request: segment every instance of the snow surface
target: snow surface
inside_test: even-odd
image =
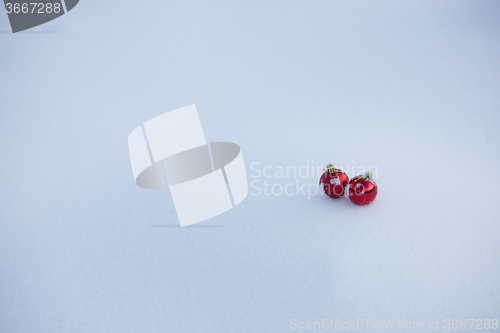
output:
[[[429,320],[438,321],[442,332],[445,319],[500,319],[499,171],[500,81],[500,3],[492,1],[249,1],[147,2],[82,0],[69,14],[24,33],[10,34],[6,13],[0,10],[0,123],[0,332],[290,332],[290,321],[346,321],[423,322],[426,332]],[[169,191],[144,190],[134,185],[126,139],[134,128],[159,114],[195,103],[208,141],[231,141],[241,146],[251,186],[248,198],[229,212],[192,227],[180,228]],[[379,192],[373,204],[360,208],[345,198],[334,200],[316,193],[319,174],[305,178],[280,176],[280,167],[299,171],[316,170],[331,162],[352,177],[372,165]],[[287,194],[272,195],[290,184]]]

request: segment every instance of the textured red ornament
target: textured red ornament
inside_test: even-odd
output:
[[[358,205],[365,205],[371,203],[375,198],[377,194],[378,189],[376,184],[373,180],[372,174],[368,171],[363,175],[358,176],[352,179],[349,183],[348,193],[350,200],[354,203]]]
[[[332,164],[328,164],[324,169],[325,171],[322,175],[320,179],[320,185],[323,184],[324,192],[329,196],[333,198],[338,198],[344,195],[344,189],[348,183],[349,179],[347,175],[341,170],[335,168]]]

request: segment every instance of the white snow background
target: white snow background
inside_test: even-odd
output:
[[[441,332],[446,319],[500,319],[500,150],[500,3],[491,0],[473,1],[117,1],[82,0],[71,12],[47,24],[12,35],[4,10],[0,14],[0,332],[291,332],[290,321],[351,320],[423,322],[425,332],[429,320],[439,320]],[[195,103],[208,141],[231,141],[241,146],[250,182],[251,164],[291,166],[335,164],[341,166],[378,166],[379,195],[371,206],[357,207],[346,198],[335,200],[322,196],[250,195],[237,208],[192,227],[180,229],[169,191],[144,190],[134,185],[126,138],[135,127],[159,114]],[[296,179],[272,179],[267,181],[284,185]]]

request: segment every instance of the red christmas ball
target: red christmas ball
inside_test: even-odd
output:
[[[371,203],[375,198],[377,194],[378,189],[376,184],[373,180],[372,174],[369,171],[364,174],[353,178],[349,183],[348,193],[350,200],[354,203],[358,205],[365,205]]]
[[[324,191],[327,195],[333,198],[338,198],[344,195],[344,189],[348,183],[349,179],[347,175],[341,170],[335,168],[332,164],[328,164],[324,169],[325,171],[322,175],[320,179],[320,186],[322,183]]]

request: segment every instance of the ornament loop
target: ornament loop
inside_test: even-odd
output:
[[[335,168],[333,164],[330,163],[324,167],[323,170],[327,173],[333,173],[335,172]]]
[[[323,170],[327,173],[346,173],[340,169],[336,169],[333,164],[330,163],[324,167],[323,166]]]

